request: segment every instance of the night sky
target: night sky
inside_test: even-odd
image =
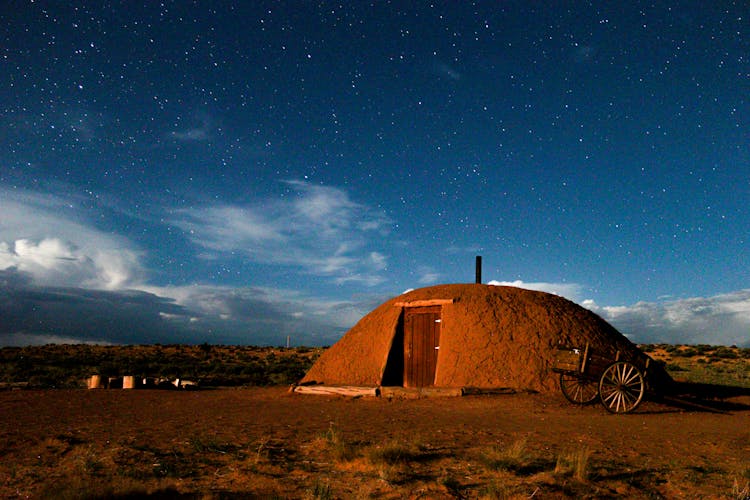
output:
[[[750,104],[750,4],[744,1],[624,2],[266,2],[97,2],[3,1],[0,18],[0,346],[56,342],[284,344],[330,344],[374,306],[406,290],[441,283],[474,282],[474,256],[484,256],[484,281],[550,291],[592,309],[636,341],[750,345]]]

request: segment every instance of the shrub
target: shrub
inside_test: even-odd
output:
[[[705,344],[699,344],[693,347],[699,354],[703,355],[712,350],[713,350],[713,347],[709,345]]]
[[[691,347],[687,347],[687,348],[674,352],[675,357],[676,356],[685,357],[692,357],[697,356],[699,355],[699,351]]]
[[[740,356],[733,349],[725,347],[719,347],[714,351],[713,356],[723,359],[736,359]]]
[[[677,372],[688,371],[688,369],[674,363],[669,363],[666,365],[666,369],[671,372]],[[699,363],[702,360],[698,360]]]

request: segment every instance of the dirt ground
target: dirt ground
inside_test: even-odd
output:
[[[279,387],[188,391],[127,390],[0,391],[0,498],[345,498],[750,498],[750,393],[746,390],[699,408],[648,401],[632,415],[611,415],[598,405],[575,408],[560,396],[519,394],[397,400],[299,395]]]

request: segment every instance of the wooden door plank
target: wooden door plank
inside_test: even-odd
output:
[[[409,309],[405,312],[404,325],[404,387],[424,387],[434,385],[434,381],[437,363],[440,332],[440,324],[441,314],[440,307],[426,307]]]

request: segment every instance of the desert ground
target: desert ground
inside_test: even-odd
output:
[[[612,415],[598,405],[576,407],[559,396],[523,393],[413,399],[355,398],[292,394],[286,386],[210,389],[191,391],[65,389],[0,391],[0,498],[613,498],[749,498],[750,485],[750,390],[740,389],[725,391],[720,398],[645,402],[634,414]]]

